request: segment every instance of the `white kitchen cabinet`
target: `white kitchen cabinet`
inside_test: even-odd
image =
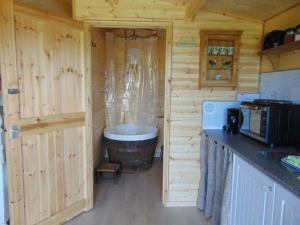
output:
[[[234,155],[232,188],[231,203],[231,225],[300,225],[300,198],[295,195],[280,185],[251,165],[239,157]]]
[[[275,182],[271,179],[249,164],[234,154],[234,162],[233,179],[232,194],[231,203],[232,207],[231,214],[231,225],[272,225],[272,219],[273,205],[275,189]]]
[[[276,187],[275,199],[274,210],[274,225],[299,225],[300,223],[300,199],[296,196],[278,184]]]

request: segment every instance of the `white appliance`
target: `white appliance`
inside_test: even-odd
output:
[[[6,225],[9,218],[8,207],[8,195],[7,182],[6,169],[5,150],[4,139],[3,120],[3,108],[4,107],[0,106],[0,225]]]

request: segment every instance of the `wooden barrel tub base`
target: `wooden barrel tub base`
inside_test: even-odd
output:
[[[120,124],[109,127],[104,130],[104,139],[110,162],[121,163],[122,168],[134,170],[138,171],[145,170],[151,168],[155,151],[157,144],[157,128],[154,126],[142,124]]]
[[[104,137],[105,145],[106,146],[110,162],[121,163],[122,168],[137,171],[143,171],[151,168],[152,166],[155,151],[157,144],[157,137],[150,139],[146,140],[132,141],[126,141],[112,140],[108,138]]]

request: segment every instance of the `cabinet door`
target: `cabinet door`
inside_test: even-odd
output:
[[[234,168],[233,179],[232,196],[231,225],[272,225],[272,217],[274,194],[274,189],[275,185],[273,181],[269,178],[250,165],[240,158],[235,155],[234,158]]]
[[[275,198],[274,213],[274,225],[299,225],[300,223],[300,199],[279,185],[277,185],[276,188]]]

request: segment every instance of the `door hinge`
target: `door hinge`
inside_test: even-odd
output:
[[[20,131],[17,125],[12,125],[11,132],[11,138],[13,139],[17,139],[18,137],[19,131]]]
[[[8,94],[19,94],[20,93],[19,89],[13,88],[9,88],[8,90]]]

